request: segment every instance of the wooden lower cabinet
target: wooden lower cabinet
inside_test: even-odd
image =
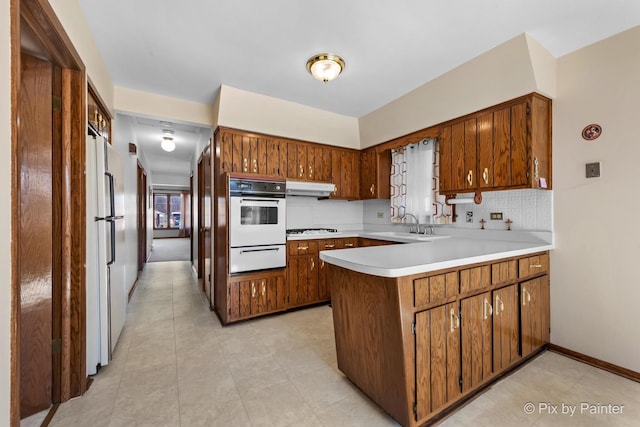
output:
[[[325,266],[327,280],[331,288],[338,367],[357,386],[402,425],[412,427],[424,424],[460,399],[465,398],[491,383],[499,374],[518,365],[549,342],[549,278],[545,262],[548,252],[531,256],[506,258],[484,263],[395,278],[372,276],[332,265]],[[528,273],[526,277],[518,277],[516,266],[520,263],[532,264],[533,268],[521,268]]]
[[[460,367],[460,324],[457,304],[453,303],[417,313],[415,319],[416,379],[416,413],[418,419],[426,417],[431,413],[439,409],[449,402],[456,399],[461,394],[460,383],[461,374]]]
[[[546,275],[535,279],[520,283],[521,342],[521,351],[523,357],[531,353],[541,347],[549,341],[550,327],[549,321],[550,317],[549,291],[549,277]]]
[[[265,314],[285,310],[287,306],[286,298],[287,292],[285,284],[284,269],[275,274],[271,273],[263,275],[255,274],[231,276],[228,285],[228,297],[227,304],[228,308],[227,317],[228,322],[254,317]]]
[[[461,355],[462,377],[462,391],[466,392],[480,385],[492,375],[492,359],[493,351],[492,347],[493,315],[491,293],[487,292],[468,298],[461,300]]]
[[[518,347],[519,339],[519,322],[518,285],[516,284],[493,290],[493,365],[496,372],[506,368],[519,359],[519,351]]]

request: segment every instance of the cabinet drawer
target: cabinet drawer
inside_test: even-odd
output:
[[[457,295],[459,289],[458,272],[453,272],[442,274],[429,277],[414,279],[414,307],[437,303],[444,301],[448,298]]]
[[[549,262],[548,253],[538,255],[519,259],[519,271],[518,278],[524,278],[532,276],[543,273],[547,273],[549,269]]]
[[[287,243],[288,249],[288,255],[299,255],[318,254],[318,241],[312,240],[302,240],[300,241],[291,241]]]
[[[353,238],[348,238],[336,239],[336,248],[338,249],[353,248],[358,247],[358,238],[356,237],[351,237]]]
[[[517,264],[516,260],[509,260],[511,261],[506,261],[492,264],[491,269],[491,283],[494,285],[504,284],[517,280]]]
[[[487,287],[491,284],[491,279],[490,274],[491,270],[489,265],[484,265],[482,266],[466,269],[460,271],[460,292],[462,293]]]
[[[338,247],[337,240],[340,240],[338,239],[324,239],[318,241],[318,249],[319,251],[337,249]]]

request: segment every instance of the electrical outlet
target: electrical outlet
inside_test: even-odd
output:
[[[467,211],[466,214],[466,222],[468,223],[472,223],[473,221],[473,212],[471,211]]]
[[[377,212],[377,218],[384,218],[384,213],[382,212]]]
[[[493,220],[502,220],[503,218],[503,213],[501,212],[497,213],[490,213],[490,219]]]
[[[586,178],[589,178],[600,177],[600,162],[595,162],[597,163],[590,163],[586,164]]]

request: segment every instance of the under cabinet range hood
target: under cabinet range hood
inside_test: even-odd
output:
[[[304,196],[320,198],[327,198],[337,189],[333,183],[288,180],[286,180],[286,196]]]

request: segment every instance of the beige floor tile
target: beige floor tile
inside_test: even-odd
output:
[[[314,414],[298,393],[293,385],[289,381],[278,384],[259,390],[253,390],[245,395],[243,397],[245,408],[254,427],[265,426],[287,426],[304,422],[306,420],[314,418]]]
[[[129,427],[134,426],[282,426],[291,427],[396,426],[396,422],[358,389],[337,370],[332,314],[331,308],[326,305],[258,319],[223,327],[202,296],[188,262],[148,263],[128,309],[127,321],[110,364],[102,368],[85,396],[62,404],[52,421],[51,426]],[[512,426],[638,426],[640,418],[640,385],[555,353],[545,352],[439,423],[439,427]],[[539,404],[581,404],[579,402],[625,404],[621,415],[553,414],[541,413]],[[536,405],[535,414],[527,415],[523,407],[528,401]]]

